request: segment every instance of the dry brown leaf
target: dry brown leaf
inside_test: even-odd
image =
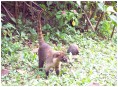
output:
[[[87,86],[100,86],[100,84],[96,82],[92,82]]]
[[[34,71],[30,72],[31,75],[35,74],[34,73]]]
[[[24,74],[27,72],[24,70],[19,69],[16,71],[23,75]]]
[[[6,69],[2,69],[1,72],[1,76],[8,75],[9,72],[10,71]]]
[[[31,52],[33,53],[37,53],[38,52],[38,48],[34,48]]]
[[[40,77],[40,75],[37,75],[36,78],[39,79]]]

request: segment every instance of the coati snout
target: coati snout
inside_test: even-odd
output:
[[[80,53],[79,52],[78,45],[74,44],[71,44],[68,49],[67,52],[68,53],[70,53],[71,51],[72,55],[76,55]]]
[[[61,62],[66,62],[64,63],[68,62],[68,57],[64,56],[61,60]]]
[[[66,54],[63,53],[65,52],[59,51],[53,55],[53,58],[59,58],[61,62],[68,62],[68,56],[67,58]]]

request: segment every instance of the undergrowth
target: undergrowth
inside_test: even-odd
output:
[[[64,38],[67,44],[57,43],[57,46],[56,46],[49,41],[48,42],[54,49],[59,50],[63,49],[66,53],[66,51],[70,43],[74,43],[78,44],[79,48],[79,55],[73,57],[71,54],[68,54],[69,58],[70,61],[67,63],[62,63],[62,67],[59,76],[56,76],[55,72],[50,72],[49,78],[46,81],[45,76],[45,72],[43,71],[39,71],[38,66],[38,58],[37,53],[32,50],[36,48],[34,44],[33,43],[31,47],[25,46],[20,42],[14,42],[16,43],[8,42],[10,43],[4,42],[8,40],[4,38],[2,38],[2,49],[1,68],[4,69],[4,68],[8,70],[9,72],[9,74],[4,76],[1,76],[1,84],[5,86],[9,86],[7,85],[14,86],[20,85],[39,86],[75,86],[73,85],[83,86],[87,85],[92,82],[94,82],[98,83],[103,86],[116,86],[117,84],[117,60],[116,53],[117,51],[116,46],[117,42],[116,41],[116,37],[115,37],[111,40],[105,40],[98,38],[100,37],[94,36],[92,37],[93,34],[91,33],[86,33],[82,34],[78,33],[79,31],[74,35],[66,35],[66,37]]]

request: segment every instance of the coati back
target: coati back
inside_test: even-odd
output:
[[[45,42],[43,36],[41,26],[41,17],[39,14],[38,19],[39,21],[40,19],[39,23],[39,27],[38,25],[37,31],[39,35],[39,44],[40,46],[38,51],[39,63],[39,68],[43,68],[44,62],[47,64],[45,64],[46,66],[45,67],[46,79],[49,74],[49,69],[52,67],[54,67],[57,75],[59,75],[60,63],[60,61],[65,62],[67,62],[67,58],[65,54],[63,53],[65,52],[60,51],[56,51],[52,49],[50,45]]]
[[[75,44],[71,44],[68,49],[67,52],[68,53],[70,53],[71,51],[72,55],[77,55],[79,53],[78,46]]]

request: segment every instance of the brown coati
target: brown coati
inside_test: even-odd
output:
[[[70,53],[71,51],[72,55],[76,55],[79,54],[78,45],[74,44],[71,44],[68,49],[67,52],[68,53]]]
[[[38,50],[39,64],[39,68],[43,68],[44,63],[45,61],[45,67],[46,79],[49,74],[49,71],[51,67],[54,67],[57,75],[59,75],[60,66],[60,62],[67,62],[67,58],[68,58],[65,54],[64,52],[60,51],[56,51],[52,49],[50,45],[45,42],[43,36],[41,26],[41,17],[42,16],[38,15],[38,20],[40,20],[39,23],[37,30],[37,31],[39,35],[39,44],[40,46]]]

